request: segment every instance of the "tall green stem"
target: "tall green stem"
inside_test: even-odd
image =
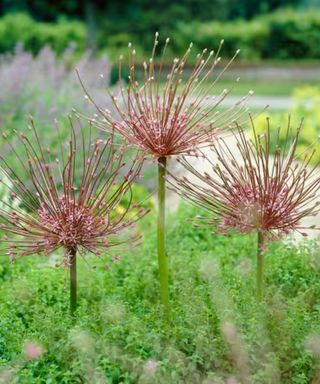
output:
[[[263,297],[263,281],[264,261],[264,257],[265,239],[263,234],[259,230],[258,233],[257,255],[256,286],[256,294],[258,302],[262,301]]]
[[[160,282],[160,291],[161,301],[165,312],[168,316],[169,310],[169,300],[168,277],[168,271],[166,255],[165,248],[165,191],[166,161],[166,157],[160,157],[158,160],[158,228],[157,235],[158,257],[159,270]]]
[[[75,312],[77,308],[77,269],[76,260],[77,262],[76,253],[76,249],[72,249],[70,252],[70,304],[70,312],[72,317],[76,316],[75,315]]]

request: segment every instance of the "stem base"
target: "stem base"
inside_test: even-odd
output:
[[[258,234],[257,255],[257,260],[256,281],[256,293],[257,299],[260,303],[261,302],[263,298],[263,281],[264,261],[264,255],[265,239],[263,234],[259,230]]]
[[[75,312],[77,308],[77,265],[76,250],[71,250],[70,253],[70,313],[73,318],[75,317]]]
[[[164,308],[166,315],[170,314],[169,313],[169,300],[168,277],[168,271],[166,254],[165,249],[165,187],[166,165],[166,157],[160,157],[158,160],[158,219],[157,238],[158,260],[159,267],[160,289],[161,302]]]

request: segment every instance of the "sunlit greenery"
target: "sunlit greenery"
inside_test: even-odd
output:
[[[137,249],[123,250],[120,261],[111,264],[107,271],[104,264],[88,259],[89,264],[97,266],[93,271],[83,262],[79,262],[79,297],[80,305],[77,323],[71,331],[67,307],[66,270],[53,266],[54,258],[47,259],[43,257],[19,259],[15,265],[9,265],[5,259],[1,261],[0,331],[1,375],[8,374],[8,368],[19,383],[191,383],[205,383],[233,376],[247,383],[310,383],[317,373],[318,359],[316,345],[319,331],[319,264],[316,244],[306,243],[299,246],[278,243],[271,245],[266,255],[267,275],[266,303],[258,306],[254,297],[255,275],[254,270],[255,250],[252,236],[234,235],[228,237],[212,235],[209,229],[192,227],[186,220],[199,212],[185,206],[169,220],[168,247],[171,275],[172,322],[168,325],[164,320],[159,309],[157,270],[155,251],[156,238],[151,223],[155,216],[151,216],[142,223],[144,235],[143,245]],[[39,343],[45,352],[37,361],[26,361],[21,353],[27,340]]]
[[[153,43],[154,32],[158,29],[163,40],[169,35],[172,39],[167,52],[167,60],[184,53],[190,42],[194,43],[193,57],[201,50],[205,48],[212,49],[217,48],[221,39],[226,40],[221,54],[225,57],[231,57],[238,48],[242,51],[240,59],[248,61],[281,60],[295,59],[301,60],[320,59],[320,16],[318,10],[311,9],[302,10],[282,9],[272,13],[246,20],[238,18],[231,21],[218,21],[214,18],[202,20],[193,17],[190,21],[188,17],[175,18],[173,24],[166,27],[166,22],[151,26],[159,20],[158,16],[148,24],[142,25],[141,20],[137,20],[135,25],[140,28],[130,28],[131,21],[129,17],[115,23],[107,19],[101,23],[95,22],[94,27],[86,24],[80,20],[69,20],[62,18],[55,22],[36,21],[25,13],[19,13],[7,14],[0,18],[0,53],[12,51],[19,42],[25,49],[35,54],[39,52],[44,45],[49,45],[59,56],[71,45],[76,58],[87,48],[98,54],[106,52],[113,61],[118,58],[119,54],[125,54],[129,40],[133,42],[141,60],[150,54],[150,50]],[[144,16],[151,18],[151,14],[145,13]],[[161,18],[165,13],[159,13]],[[121,24],[122,30],[118,29]],[[94,33],[90,27],[95,29]]]

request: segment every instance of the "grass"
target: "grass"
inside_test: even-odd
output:
[[[230,89],[234,84],[234,88],[231,94],[232,95],[242,96],[248,93],[248,91],[253,90],[256,97],[257,96],[283,96],[290,97],[292,94],[295,88],[301,87],[303,86],[312,85],[313,82],[304,80],[294,79],[286,80],[272,79],[268,81],[264,79],[248,79],[242,78],[236,85],[234,79],[221,79],[217,84],[214,89],[213,93],[217,94],[221,92],[225,89]]]
[[[237,73],[237,70],[233,69],[232,73],[227,71],[212,88],[209,93],[216,95],[220,93],[225,89],[233,89],[230,95],[235,96],[244,96],[251,90],[253,90],[256,96],[277,96],[290,97],[296,88],[307,86],[314,86],[316,79],[290,78],[282,78],[276,77],[268,79],[257,74],[252,77],[247,77],[252,74],[253,69],[250,73],[250,70],[243,72],[239,71],[240,75]],[[201,85],[204,92],[209,87],[211,88],[212,81],[214,81],[214,76]],[[137,78],[141,80],[144,75],[138,72]],[[240,76],[240,79],[237,83],[236,78]]]
[[[296,88],[308,86],[313,86],[317,80],[316,78],[312,79],[306,79],[297,77],[293,78],[285,78],[279,77],[279,74],[274,77],[267,78],[256,73],[254,69],[248,70],[239,69],[239,73],[236,68],[231,71],[226,71],[226,72],[211,89],[211,85],[218,73],[211,78],[206,82],[202,84],[202,90],[204,91],[210,87],[210,93],[216,95],[220,93],[225,89],[233,89],[231,93],[232,96],[244,96],[251,90],[253,90],[256,96],[277,96],[290,97]],[[138,73],[138,78],[142,79],[144,74]],[[236,81],[237,77],[240,77],[240,81]]]
[[[319,281],[320,275],[316,244],[309,241],[296,248],[293,244],[274,243],[270,246],[266,258],[266,304],[257,305],[254,297],[255,283],[255,234],[248,236],[233,235],[229,237],[213,235],[205,228],[194,228],[186,219],[198,213],[184,204],[176,215],[171,217],[168,235],[168,253],[170,264],[170,287],[172,307],[171,323],[167,323],[163,317],[159,303],[159,292],[157,271],[155,217],[151,216],[142,223],[145,235],[141,248],[123,253],[122,259],[107,270],[99,261],[93,270],[81,260],[79,264],[79,293],[80,303],[76,325],[70,322],[68,307],[67,272],[62,268],[53,268],[45,258],[25,258],[12,265],[2,258],[0,266],[1,295],[0,304],[0,381],[26,384],[37,383],[226,383],[232,376],[240,383],[278,383],[297,384],[310,383],[319,373],[319,336],[320,288]],[[27,360],[22,352],[27,340],[40,343],[45,352],[37,360]]]
[[[314,83],[311,81],[297,79],[293,80],[286,80],[272,79],[268,81],[264,79],[249,79],[243,78],[237,83],[234,78],[221,78],[217,83],[210,91],[210,94],[218,95],[225,89],[229,89],[233,88],[229,96],[244,96],[251,90],[253,90],[255,96],[275,96],[290,97],[295,89],[301,87],[306,86],[310,86]],[[210,81],[206,82],[208,83],[203,84],[203,91],[211,85]]]

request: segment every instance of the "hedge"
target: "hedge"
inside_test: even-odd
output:
[[[207,47],[216,47],[221,39],[225,39],[225,45],[223,51],[223,55],[231,56],[238,48],[242,49],[241,58],[248,59],[262,59],[266,58],[279,59],[315,59],[320,58],[320,10],[295,11],[287,9],[279,11],[275,13],[258,17],[251,21],[240,20],[231,22],[216,22],[216,21],[201,23],[195,22],[186,24],[182,23],[178,24],[173,40],[176,44],[176,48],[179,52],[186,47],[191,40],[200,49]]]
[[[4,53],[13,50],[18,43],[22,44],[25,50],[29,51],[35,54],[39,52],[44,45],[49,45],[57,54],[61,54],[72,43],[76,51],[84,51],[86,40],[86,29],[83,23],[76,21],[66,21],[55,23],[51,23],[37,22],[27,15],[18,13],[20,14],[9,14],[0,19],[0,53]]]
[[[221,39],[225,39],[225,45],[223,51],[223,56],[232,56],[237,49],[241,49],[241,59],[262,60],[266,58],[279,59],[320,59],[320,11],[316,9],[301,11],[295,11],[288,9],[283,9],[274,13],[257,17],[251,21],[239,20],[228,22],[220,22],[216,21],[202,22],[195,21],[187,23],[179,22],[171,33],[171,44],[170,51],[172,56],[181,55],[192,40],[197,49],[216,47]],[[86,28],[83,22],[77,21],[63,21],[55,24],[35,21],[26,14],[10,14],[0,18],[0,53],[13,50],[17,43],[21,42],[26,50],[36,53],[45,45],[50,45],[59,55],[73,42],[78,52],[82,52],[85,48],[86,42]],[[102,51],[107,50],[112,57],[117,56],[119,52],[124,50],[129,41],[137,41],[138,50],[144,55],[150,54],[150,45],[146,41],[150,40],[125,33],[119,34],[109,34],[107,30],[103,28],[99,30],[97,45]]]

